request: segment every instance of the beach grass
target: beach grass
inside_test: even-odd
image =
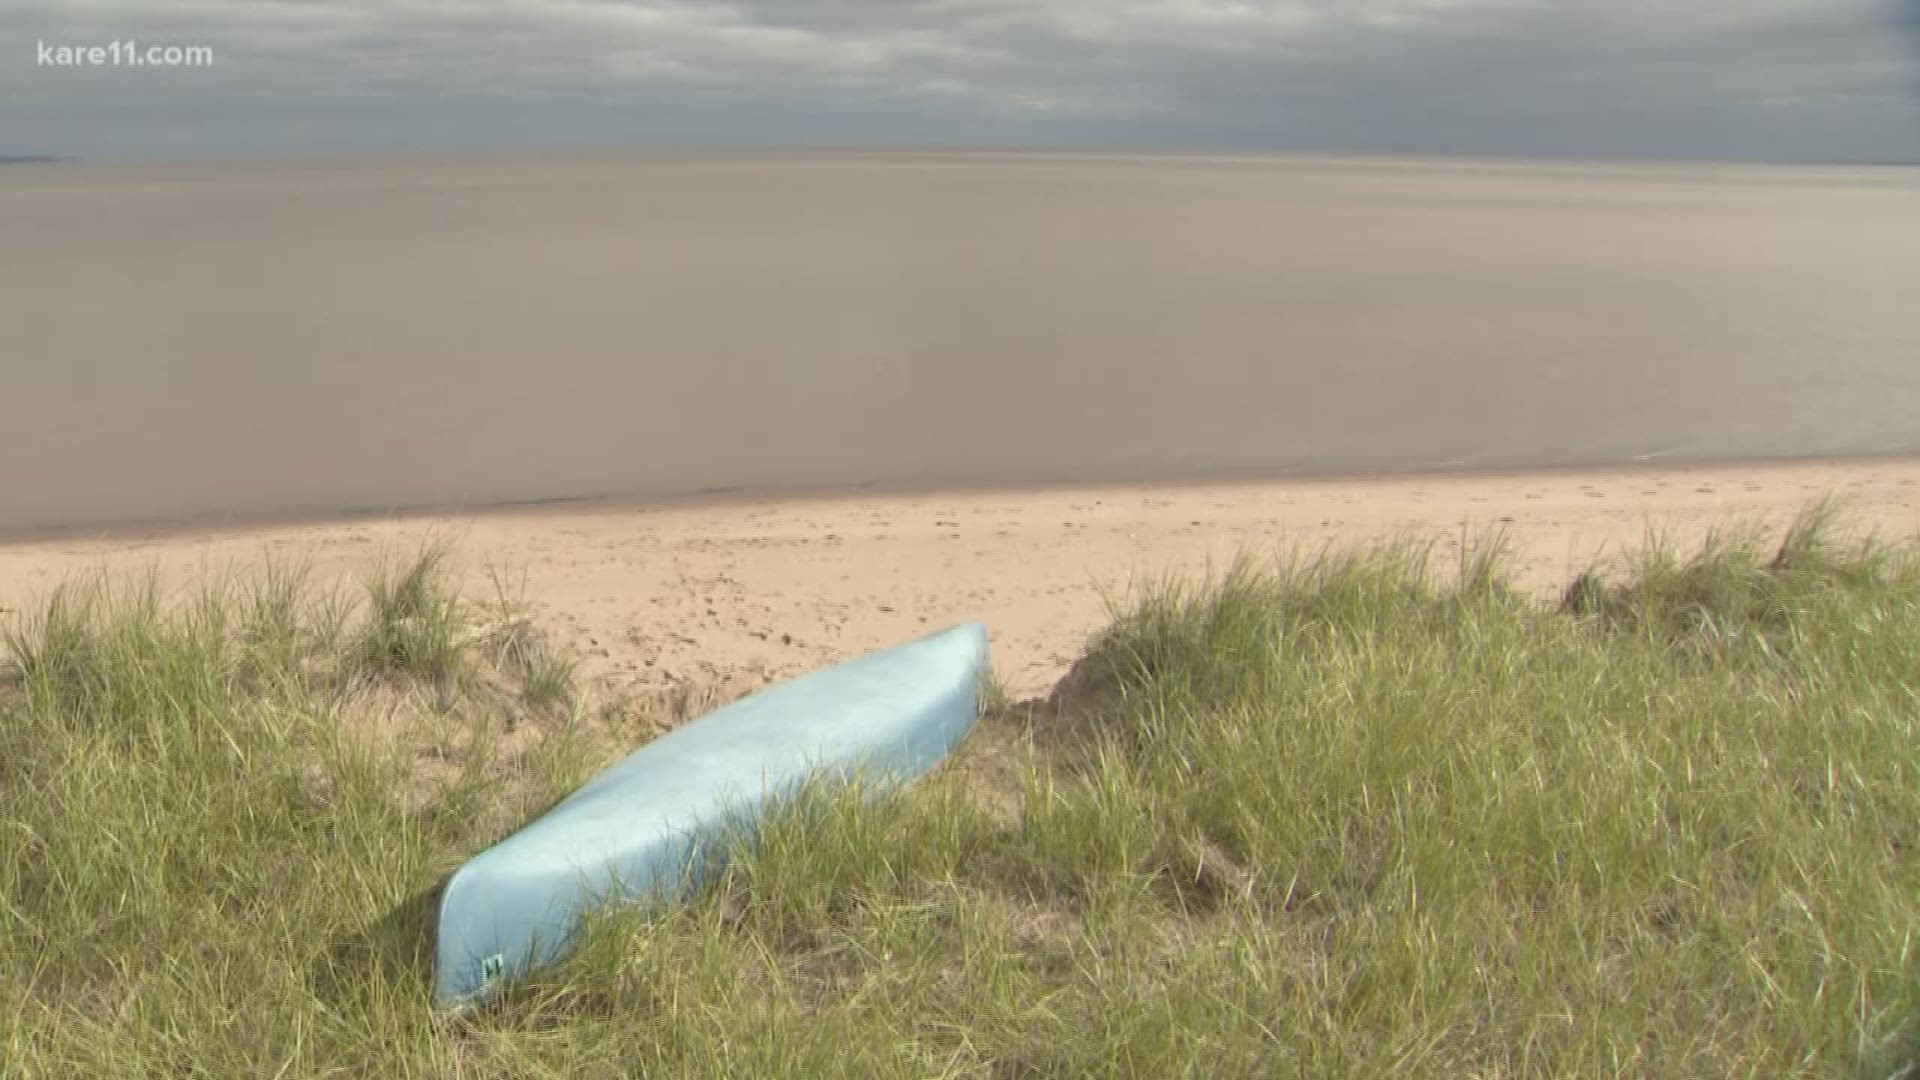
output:
[[[467,604],[440,548],[382,570],[357,597],[314,594],[297,568],[272,569],[183,598],[97,579],[66,586],[6,640],[12,668],[0,687],[0,1076],[69,1076],[1894,1077],[1920,1063],[1920,558],[1911,544],[1858,537],[1823,503],[1782,533],[1731,525],[1691,551],[1652,535],[1640,551],[1575,579],[1557,604],[1512,587],[1498,535],[1473,538],[1446,564],[1419,539],[1239,563],[1207,581],[1168,580],[1133,591],[1048,699],[1015,703],[995,687],[988,716],[950,764],[910,790],[878,795],[823,784],[802,793],[683,908],[596,915],[567,960],[477,1011],[448,1016],[429,1005],[432,890],[461,861],[551,804],[648,730],[597,707],[522,615]]]

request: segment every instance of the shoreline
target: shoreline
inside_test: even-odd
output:
[[[646,514],[663,512],[825,504],[862,499],[929,499],[946,497],[1062,495],[1101,492],[1119,495],[1171,489],[1256,488],[1274,485],[1360,485],[1436,479],[1488,481],[1511,477],[1594,477],[1703,472],[1788,470],[1816,466],[1853,467],[1889,463],[1920,463],[1920,456],[1904,450],[1873,453],[1763,457],[1734,460],[1669,459],[1655,453],[1632,461],[1501,467],[1439,465],[1376,470],[1244,469],[1145,478],[1043,479],[1030,482],[875,483],[855,482],[775,488],[745,486],[665,494],[623,493],[569,495],[491,502],[443,502],[319,511],[223,515],[155,516],[0,530],[0,548],[81,542],[124,543],[223,538],[230,534],[354,525],[459,520],[472,521],[528,515]]]
[[[584,658],[583,675],[646,691],[690,685],[746,690],[972,618],[988,623],[999,674],[1016,694],[1041,693],[1063,674],[1106,617],[1105,603],[1143,579],[1208,573],[1242,554],[1261,556],[1324,543],[1353,544],[1409,533],[1432,537],[1441,559],[1458,550],[1463,531],[1498,529],[1507,537],[1517,582],[1548,596],[1587,566],[1643,539],[1648,525],[1663,526],[1677,543],[1692,544],[1705,529],[1747,519],[1778,524],[1824,494],[1848,500],[1846,523],[1896,536],[1920,535],[1920,457],[1771,463],[1378,475],[957,491],[875,492],[766,499],[733,495],[642,506],[589,504],[223,527],[181,532],[0,541],[0,623],[33,611],[51,587],[80,573],[153,570],[169,592],[272,558],[306,560],[319,586],[355,581],[383,558],[402,556],[430,539],[446,541],[471,596],[490,595],[489,567],[521,588],[535,624]]]

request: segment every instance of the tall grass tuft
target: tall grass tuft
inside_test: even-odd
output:
[[[442,544],[429,544],[409,561],[397,565],[382,563],[366,583],[367,611],[354,656],[368,671],[440,679],[451,677],[459,666],[463,622],[461,597],[444,572],[448,549]]]

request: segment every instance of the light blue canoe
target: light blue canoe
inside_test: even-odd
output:
[[[440,900],[435,981],[435,1001],[449,1007],[475,1003],[499,986],[559,957],[587,909],[610,900],[666,895],[687,882],[703,841],[715,841],[727,827],[751,823],[756,813],[812,776],[859,774],[873,783],[903,782],[927,771],[967,732],[976,718],[978,685],[988,665],[987,633],[980,623],[969,623],[764,690],[700,718],[641,748],[590,781],[545,815],[465,864],[450,879]]]

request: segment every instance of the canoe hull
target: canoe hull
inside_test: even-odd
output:
[[[451,877],[440,901],[435,980],[436,1002],[452,1006],[474,1003],[500,986],[560,957],[584,913],[607,902],[665,895],[694,879],[713,842],[730,827],[750,824],[765,809],[811,777],[859,774],[877,784],[906,782],[930,769],[969,731],[978,713],[978,685],[988,665],[987,633],[980,623],[969,623],[761,691],[701,718],[641,748],[594,778],[545,815],[470,861]]]

